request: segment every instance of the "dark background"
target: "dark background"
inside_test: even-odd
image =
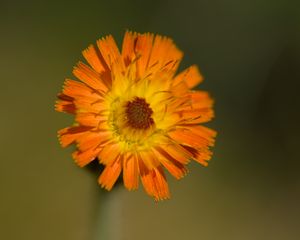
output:
[[[30,240],[40,239],[75,240],[103,239],[114,240],[164,239],[215,240],[263,240],[300,239],[300,156],[299,152],[300,120],[300,2],[295,0],[219,0],[111,1],[7,1],[0,0],[0,53],[1,84],[0,185],[0,238]],[[128,192],[121,185],[108,194],[99,188],[96,181],[97,175],[89,171],[78,168],[73,162],[70,154],[72,149],[64,150],[59,146],[55,131],[72,123],[72,117],[54,111],[54,102],[65,78],[71,76],[72,67],[81,58],[81,51],[102,36],[112,34],[120,44],[126,29],[142,32],[148,31],[172,37],[185,54],[181,69],[194,63],[198,65],[206,79],[199,87],[210,92],[215,100],[216,117],[210,126],[219,131],[213,158],[208,169],[194,163],[190,164],[190,174],[179,182],[169,178],[172,195],[171,200],[157,204],[142,191]]]

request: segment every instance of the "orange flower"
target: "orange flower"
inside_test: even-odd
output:
[[[203,80],[197,67],[193,65],[175,76],[175,74],[183,54],[174,44],[170,38],[148,33],[142,34],[126,31],[124,38],[121,54],[112,36],[108,36],[97,41],[97,46],[91,45],[82,53],[89,65],[79,62],[72,72],[81,82],[68,79],[65,81],[63,91],[58,95],[59,99],[56,104],[56,111],[71,113],[75,115],[75,122],[73,126],[62,129],[58,134],[63,148],[75,142],[78,149],[72,154],[76,162],[81,168],[97,158],[105,167],[99,178],[99,184],[107,190],[111,189],[122,171],[124,185],[129,190],[138,189],[139,176],[146,192],[157,200],[168,199],[170,195],[163,167],[167,169],[178,180],[187,174],[186,166],[190,160],[194,160],[205,166],[211,157],[209,147],[214,144],[215,131],[199,124],[207,122],[213,117],[212,101],[207,92],[190,90]]]

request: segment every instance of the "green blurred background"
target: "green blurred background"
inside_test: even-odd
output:
[[[0,174],[1,193],[0,202],[0,239],[45,240],[146,240],[150,239],[229,240],[263,240],[300,239],[300,156],[299,152],[300,120],[300,37],[300,2],[288,0],[220,0],[116,1],[112,0],[84,1],[16,1],[0,0],[1,95]],[[54,111],[54,102],[65,78],[71,76],[72,66],[81,58],[81,51],[102,36],[113,33],[119,44],[126,29],[142,32],[148,31],[170,36],[185,53],[182,69],[193,63],[199,65],[206,79],[200,87],[211,92],[216,101],[216,117],[211,126],[219,132],[213,158],[208,168],[204,168],[197,164],[190,164],[190,174],[179,182],[169,177],[172,199],[157,204],[142,191],[127,192],[122,185],[107,194],[97,186],[97,173],[77,168],[70,156],[72,149],[64,150],[59,146],[55,131],[72,123],[72,117]]]

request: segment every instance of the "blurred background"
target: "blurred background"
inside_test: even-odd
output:
[[[45,240],[146,240],[150,239],[229,240],[263,240],[300,239],[300,153],[300,93],[300,3],[296,0],[217,0],[117,1],[113,0],[83,1],[34,1],[0,0],[0,45],[1,87],[0,182],[1,189],[0,204],[0,239]],[[72,148],[62,150],[57,141],[56,131],[72,123],[72,117],[54,111],[54,102],[65,78],[70,77],[73,65],[82,58],[81,51],[99,38],[108,34],[114,35],[120,45],[125,29],[143,32],[149,31],[172,37],[185,54],[181,70],[193,63],[198,64],[206,80],[198,87],[209,91],[215,99],[216,118],[209,126],[217,130],[218,135],[213,158],[207,169],[191,162],[189,175],[179,182],[168,176],[172,195],[172,200],[156,203],[141,190],[128,193],[121,184],[108,194],[97,185],[97,174],[86,169],[81,169],[74,164],[70,155]]]

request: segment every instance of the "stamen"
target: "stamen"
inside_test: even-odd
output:
[[[146,102],[144,98],[135,97],[133,101],[128,101],[126,104],[126,114],[127,124],[131,127],[137,129],[147,129],[151,127],[154,123],[152,116],[153,111],[150,107],[150,105]]]

